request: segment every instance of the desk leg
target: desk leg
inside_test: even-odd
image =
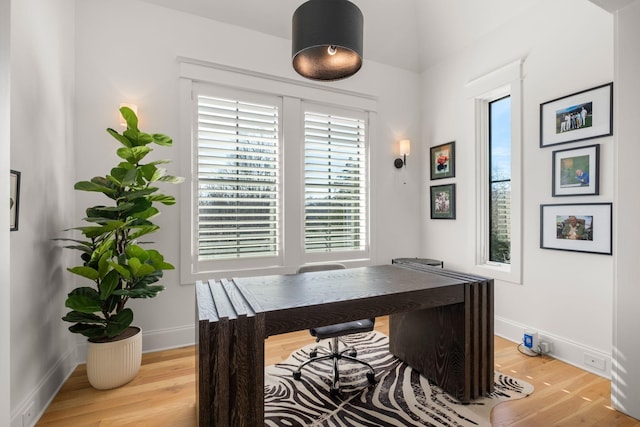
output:
[[[390,338],[389,351],[429,379],[448,393],[462,401],[468,401],[465,379],[465,352],[464,303],[447,306],[390,315]]]
[[[224,319],[214,322],[202,321],[199,326],[198,367],[198,425],[215,427],[240,426],[252,427],[264,425],[264,315],[243,316],[230,320]]]
[[[467,402],[492,392],[494,387],[494,356],[493,283],[486,282],[465,285],[465,303],[390,315],[390,352],[408,364],[451,395],[463,402]]]

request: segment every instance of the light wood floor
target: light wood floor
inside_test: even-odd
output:
[[[195,347],[177,349],[145,354],[140,372],[132,382],[116,390],[100,391],[92,389],[88,383],[84,365],[79,366],[65,384],[40,420],[37,426],[144,426],[191,427],[196,425],[195,406]],[[548,357],[531,357],[521,354],[512,342],[495,337],[495,356],[496,370],[532,383],[536,389],[532,395],[524,399],[503,403],[494,408],[492,420],[494,426],[607,426],[640,426],[640,422],[613,410],[610,405],[610,381]],[[292,352],[313,341],[306,330],[272,337],[265,341],[265,364],[274,364],[287,358]],[[388,318],[384,317],[376,320],[376,329],[388,335]]]

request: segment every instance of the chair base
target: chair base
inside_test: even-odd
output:
[[[302,375],[301,370],[306,366],[312,363],[327,360],[333,360],[333,375],[332,384],[330,388],[330,395],[339,395],[340,388],[339,361],[342,359],[366,366],[369,370],[366,375],[370,384],[375,384],[375,372],[372,366],[368,363],[356,358],[357,352],[354,347],[347,347],[340,351],[339,348],[339,341],[338,337],[333,337],[330,346],[331,351],[327,351],[324,347],[320,346],[313,348],[310,353],[310,359],[302,363],[297,370],[292,373],[295,380],[300,380]],[[317,357],[318,350],[327,353]]]

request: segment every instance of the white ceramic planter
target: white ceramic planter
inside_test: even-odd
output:
[[[89,341],[86,366],[88,379],[91,385],[96,389],[105,390],[115,388],[125,384],[132,380],[137,374],[141,365],[142,345],[142,334],[140,328],[134,327],[139,331],[132,336],[117,341],[103,342],[97,343]]]

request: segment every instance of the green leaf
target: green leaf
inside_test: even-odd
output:
[[[160,194],[152,196],[149,196],[148,199],[149,200],[153,202],[159,202],[165,205],[173,205],[177,202],[174,196]]]
[[[91,339],[101,338],[106,335],[106,328],[103,326],[93,325],[78,323],[68,328],[71,332],[75,333],[79,333]]]
[[[96,270],[92,268],[84,266],[80,266],[76,267],[68,268],[67,270],[73,273],[89,279],[94,281],[98,279],[99,277],[99,272]]]
[[[156,179],[161,182],[166,182],[175,184],[179,184],[184,182],[186,178],[168,175],[166,175]]]
[[[171,146],[172,144],[172,139],[168,136],[163,134],[157,133],[152,135],[153,141],[154,142],[159,145],[164,146]]]
[[[133,164],[136,164],[146,156],[151,150],[149,147],[143,146],[135,146],[133,147],[122,147],[117,150],[117,155],[122,158]]]
[[[129,129],[133,129],[137,130],[138,128],[138,120],[137,116],[134,111],[130,108],[125,106],[122,106],[119,111],[126,122],[127,124],[127,128]]]
[[[131,298],[152,298],[156,297],[158,293],[164,290],[164,287],[160,285],[154,286],[147,286],[140,288],[124,290],[118,290],[113,293],[118,295],[125,296]]]
[[[164,159],[162,160],[158,160],[148,163],[151,165],[168,164],[172,163],[172,161],[168,159]]]
[[[133,312],[130,308],[126,308],[114,316],[111,316],[107,325],[106,330],[108,337],[114,337],[118,335],[122,332],[129,327],[133,320]]]
[[[94,227],[91,226],[87,227],[80,227],[74,228],[81,231],[86,237],[91,238],[95,238],[100,236],[106,233],[109,233],[125,225],[122,221],[114,220],[103,220],[104,224],[100,226]]]
[[[144,235],[149,234],[158,230],[160,226],[154,225],[149,225],[151,226],[146,226],[138,227],[138,231],[130,233],[129,237],[131,240],[135,240]]]
[[[82,323],[89,324],[106,324],[106,320],[103,318],[94,314],[87,313],[83,313],[76,311],[71,311],[61,319],[68,322]]]
[[[153,138],[148,134],[141,132],[137,129],[128,129],[123,132],[123,135],[131,141],[132,146],[144,146],[149,144],[153,142]]]
[[[73,242],[89,247],[93,246],[91,245],[93,244],[89,241],[80,240],[76,239],[68,238],[53,238],[50,240],[59,241],[64,241]]]
[[[79,181],[74,185],[74,189],[82,191],[101,192],[111,197],[116,191],[114,185],[104,178],[100,177],[95,177],[89,181]]]
[[[115,219],[110,217],[110,214],[114,212],[121,212],[131,208],[135,205],[132,203],[123,203],[116,206],[111,206],[107,207],[103,206],[96,206],[92,208],[87,209],[87,213],[91,215],[88,216],[97,217],[101,217],[111,219]],[[90,220],[88,218],[84,220]]]
[[[134,168],[124,168],[119,167],[111,169],[111,175],[106,177],[111,179],[117,185],[123,187],[130,186],[136,182],[137,174],[138,171]]]
[[[144,277],[152,274],[156,271],[155,267],[149,264],[142,264],[137,270],[135,274],[136,277]]]
[[[113,188],[103,185],[92,182],[85,181],[81,181],[74,184],[74,189],[84,191],[101,192],[108,195],[115,195],[116,191]]]
[[[153,193],[159,189],[156,187],[149,187],[145,189],[128,192],[123,195],[124,200],[132,200],[144,197],[149,195]]]
[[[151,164],[142,165],[141,164],[140,169],[144,178],[149,182],[153,182],[153,179],[152,179],[155,175],[158,169],[155,165],[150,163]]]
[[[160,211],[156,208],[152,207],[144,211],[133,214],[132,215],[132,216],[138,219],[150,219],[158,215]]]
[[[146,250],[139,246],[134,244],[128,246],[125,250],[126,255],[130,258],[135,258],[139,260],[141,262],[146,262],[150,257]]]
[[[107,128],[107,132],[116,139],[122,144],[127,147],[132,147],[133,145],[131,141],[126,137],[124,135],[120,135],[118,132],[111,128]]]
[[[102,310],[101,303],[98,293],[95,289],[87,287],[75,288],[69,295],[65,303],[65,306],[73,310],[84,313],[90,313],[99,312]]]
[[[100,299],[104,301],[105,300],[112,295],[113,291],[117,288],[120,282],[120,278],[117,270],[110,270],[101,282],[100,285]]]
[[[98,261],[98,267],[99,277],[103,279],[105,277],[109,270],[109,266],[108,262],[111,257],[111,252],[109,251],[110,252],[106,252],[101,255]]]
[[[119,264],[112,261],[109,261],[109,265],[117,271],[124,279],[128,280],[131,278],[131,274],[129,270],[125,267]]]
[[[161,270],[173,270],[174,266],[171,264],[164,261],[164,257],[156,250],[151,249],[146,251],[150,257],[151,263],[156,269]]]
[[[139,259],[135,258],[130,258],[128,264],[128,266],[131,272],[133,277],[137,276],[138,274],[137,273],[140,268],[142,264]]]

